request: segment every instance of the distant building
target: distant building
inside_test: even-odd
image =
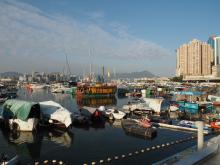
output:
[[[220,36],[211,36],[210,38],[209,36],[208,43],[213,49],[213,57],[214,61],[213,72],[213,76],[218,77],[220,77]]]
[[[178,76],[182,76],[185,78],[188,76],[208,76],[212,75],[213,55],[213,51],[212,47],[208,44],[204,42],[202,42],[196,39],[191,40],[188,44],[184,44],[179,47],[176,52],[177,54],[177,58],[176,75]]]

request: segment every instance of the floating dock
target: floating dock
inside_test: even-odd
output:
[[[166,124],[162,123],[158,123],[159,126],[162,127],[173,129],[174,129],[185,131],[189,131],[196,132],[199,131],[195,128],[184,127],[175,125]],[[212,131],[208,130],[204,130],[203,132],[204,134],[208,134]]]

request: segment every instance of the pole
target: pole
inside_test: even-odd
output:
[[[197,149],[200,150],[203,148],[204,144],[204,138],[203,129],[204,125],[203,121],[196,121],[196,125],[198,130],[197,137]]]

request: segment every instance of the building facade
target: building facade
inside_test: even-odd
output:
[[[195,39],[186,44],[184,44],[179,47],[176,51],[177,55],[177,59],[176,74],[178,76],[184,76],[182,77],[191,76],[203,76],[212,75],[213,55],[213,51],[212,47],[208,44],[204,42],[202,42],[196,39]]]
[[[216,77],[220,77],[220,36],[213,36],[209,37],[209,38],[207,42],[213,49],[213,57],[214,61],[213,70],[213,75]]]

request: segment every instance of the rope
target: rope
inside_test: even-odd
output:
[[[141,154],[155,150],[158,150],[164,148],[169,147],[173,145],[189,141],[194,139],[198,137],[196,136],[193,136],[189,137],[173,141],[161,144],[154,145],[150,147],[140,149],[133,152],[130,152],[126,154],[111,156],[113,157],[109,157],[106,159],[101,159],[98,161],[87,162],[82,165],[87,165],[91,164],[93,165],[106,163],[110,163],[112,161],[120,160],[125,158],[127,157],[131,157]]]

